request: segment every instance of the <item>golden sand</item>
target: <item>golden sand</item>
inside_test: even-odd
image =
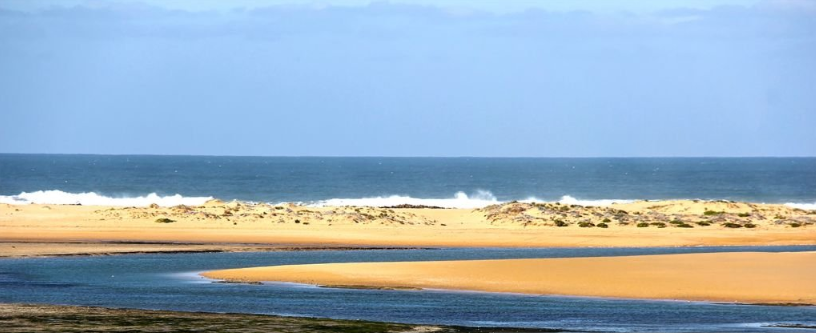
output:
[[[309,207],[290,205],[252,205],[214,201],[200,207],[146,207],[136,208],[42,205],[0,205],[0,242],[177,242],[207,244],[224,243],[274,244],[312,246],[348,245],[355,246],[553,247],[616,246],[774,245],[816,244],[816,212],[799,210],[779,205],[764,205],[743,203],[692,201],[641,202],[605,207],[588,207],[547,204],[512,203],[477,209],[392,209],[365,207]],[[169,219],[168,223],[158,223],[163,218]]]
[[[248,248],[287,246],[317,247],[348,246],[549,247],[631,247],[721,245],[773,245],[816,244],[816,212],[775,205],[684,200],[657,202],[639,202],[601,207],[589,207],[555,204],[509,203],[477,209],[445,209],[349,207],[320,207],[212,202],[198,207],[112,207],[0,204],[0,256],[112,253]],[[816,263],[812,254],[739,253],[611,258],[548,259],[426,263],[361,264],[264,268],[234,271],[226,278],[294,281],[325,284],[360,284],[574,295],[756,302],[814,302],[814,270]],[[147,242],[172,244],[125,244],[121,242]]]
[[[327,285],[450,289],[534,294],[587,296],[755,303],[793,303],[816,304],[816,252],[797,253],[718,253],[582,258],[489,260],[418,262],[317,264],[235,269],[207,272],[202,275],[212,278],[239,281],[277,281]]]

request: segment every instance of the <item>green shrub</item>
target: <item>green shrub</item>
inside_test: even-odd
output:
[[[730,223],[730,222],[728,223],[724,223],[723,226],[729,228],[741,228],[744,227],[740,224],[734,223]]]
[[[738,217],[749,217],[750,215],[750,213],[740,213],[739,212]]]
[[[557,227],[564,227],[568,226],[568,223],[567,223],[562,220],[558,219],[554,221],[554,222]]]
[[[756,225],[751,223],[747,223],[743,225],[746,228],[755,228],[756,226]]]
[[[716,211],[706,210],[703,215],[707,216],[720,215],[724,214],[724,211]]]
[[[675,225],[679,225],[684,224],[684,222],[677,219],[675,219],[669,222],[670,223]]]
[[[641,228],[650,226],[649,225],[649,224],[644,222],[640,222],[642,223],[638,223],[637,226],[637,227]]]
[[[605,223],[600,223],[596,225],[597,227],[602,228],[608,228],[608,225]]]
[[[701,222],[696,222],[697,225],[702,226],[710,226],[711,223],[709,222],[703,221],[699,221]]]
[[[177,221],[167,218],[160,218],[155,221],[157,223],[172,223]]]
[[[692,225],[684,223],[675,225],[676,227],[681,228],[695,228]]]
[[[605,223],[609,223],[612,221],[608,218],[604,218],[602,222]]]
[[[803,224],[797,223],[793,222],[795,223],[790,223],[789,225],[794,228],[797,228],[801,226]]]
[[[594,227],[596,225],[590,222],[580,222],[579,221],[578,226],[584,228]]]
[[[666,226],[666,224],[662,222],[654,222],[650,224],[656,226],[659,228],[665,228]]]

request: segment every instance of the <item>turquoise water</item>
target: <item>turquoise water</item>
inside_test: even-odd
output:
[[[733,332],[790,331],[763,326],[777,323],[800,323],[816,325],[816,307],[774,307],[675,301],[653,301],[446,291],[395,291],[335,289],[289,284],[250,285],[213,283],[196,275],[199,271],[250,266],[340,262],[567,257],[734,251],[815,251],[816,246],[792,247],[743,247],[647,248],[613,249],[609,248],[555,249],[459,249],[289,252],[134,255],[92,257],[73,257],[0,260],[0,302],[20,302],[195,311],[253,313],[387,321],[413,323],[577,329],[595,331],[642,332],[687,332],[708,331]]]

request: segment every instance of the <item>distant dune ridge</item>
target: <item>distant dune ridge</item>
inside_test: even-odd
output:
[[[314,207],[291,204],[272,205],[210,200],[199,206],[179,206],[118,207],[58,205],[18,205],[0,204],[0,241],[149,241],[172,242],[390,246],[507,246],[512,247],[571,246],[655,246],[734,245],[787,245],[816,244],[816,211],[778,205],[715,201],[642,201],[593,207],[555,203],[510,202],[475,209],[388,208],[344,206],[340,207]]]

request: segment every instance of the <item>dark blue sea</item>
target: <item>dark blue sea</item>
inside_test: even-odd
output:
[[[165,205],[198,203],[210,198],[272,203],[293,202],[313,204],[393,205],[403,203],[428,204],[452,207],[477,207],[492,203],[515,200],[559,201],[574,203],[601,204],[613,201],[672,199],[719,199],[766,203],[787,203],[804,208],[816,208],[816,158],[425,158],[347,157],[224,157],[202,156],[52,155],[0,154],[0,202],[17,203],[72,203],[118,205],[146,205],[154,202]]]

